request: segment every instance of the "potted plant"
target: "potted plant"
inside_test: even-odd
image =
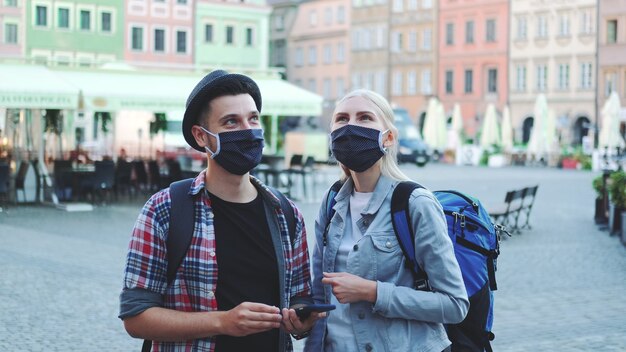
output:
[[[621,235],[622,231],[622,225],[626,225],[626,221],[622,221],[623,213],[626,209],[626,172],[619,170],[610,175],[610,181],[608,184],[608,190],[610,195],[611,205],[609,219],[609,228],[611,235]],[[613,221],[611,223],[611,217]]]
[[[596,192],[595,207],[595,214],[594,219],[596,224],[605,224],[608,222],[606,202],[605,193],[604,175],[600,175],[593,179],[592,184],[593,187]]]

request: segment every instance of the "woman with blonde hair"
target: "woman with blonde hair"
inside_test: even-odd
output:
[[[398,131],[393,122],[393,111],[386,99],[370,90],[355,90],[337,102],[331,121],[331,150],[342,168],[344,183],[335,198],[334,214],[330,219],[326,208],[328,193],[322,203],[315,226],[316,242],[313,254],[313,294],[315,302],[335,304],[337,308],[315,326],[306,342],[305,351],[441,351],[450,345],[443,324],[462,322],[468,310],[469,303],[451,241],[447,234],[446,222],[441,206],[431,192],[423,188],[416,189],[410,196],[409,212],[415,236],[416,258],[421,268],[427,273],[432,291],[420,291],[413,288],[414,280],[397,239],[391,221],[390,203],[393,191],[400,181],[410,180],[398,167],[396,160]]]

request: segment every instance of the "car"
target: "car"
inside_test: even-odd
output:
[[[395,124],[399,132],[398,140],[399,144],[398,151],[398,162],[402,163],[407,162],[413,162],[420,166],[425,166],[431,158],[432,153],[429,147],[421,138],[417,128],[409,116],[407,110],[400,108],[393,108]]]

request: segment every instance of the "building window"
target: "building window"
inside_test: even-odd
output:
[[[469,44],[474,43],[474,21],[467,21],[466,24],[466,29],[465,42]]]
[[[246,30],[246,46],[250,47],[254,45],[254,33],[253,28],[249,27],[247,27]]]
[[[415,95],[417,92],[417,77],[416,72],[412,71],[407,74],[407,94],[410,95]]]
[[[526,17],[517,17],[517,39],[520,40],[526,40],[527,38],[527,21]]]
[[[67,8],[58,8],[57,22],[58,28],[67,29],[69,29],[70,24],[69,23],[70,16],[69,15],[69,9]]]
[[[413,30],[409,32],[408,47],[408,51],[413,52],[415,52],[417,49],[417,32]]]
[[[332,48],[330,44],[325,44],[324,47],[323,58],[324,64],[330,64],[332,60]]]
[[[488,93],[496,93],[497,91],[497,69],[493,68],[494,69],[488,69],[488,82],[487,89]]]
[[[617,81],[617,77],[616,73],[607,73],[605,76],[605,96],[607,97],[615,90]]]
[[[296,47],[295,58],[295,63],[296,67],[300,67],[303,66],[303,49],[299,47],[297,49]]]
[[[453,71],[451,70],[449,70],[445,72],[445,92],[448,94],[452,94],[453,92]]]
[[[282,15],[277,15],[274,20],[274,26],[277,31],[281,31],[284,30],[284,16]]]
[[[323,81],[323,92],[322,92],[324,99],[328,100],[332,98],[332,92],[331,79],[329,78],[325,78]]]
[[[83,30],[87,30],[87,31],[91,29],[91,12],[88,10],[81,10],[80,13],[80,29]]]
[[[466,70],[465,71],[465,80],[464,93],[468,94],[472,93],[473,81],[473,71],[470,69]]]
[[[592,88],[592,64],[590,63],[582,63],[581,66],[581,88],[585,89],[589,89]]]
[[[537,37],[540,38],[547,38],[548,34],[548,30],[547,15],[539,15],[537,19]]]
[[[558,70],[557,85],[559,89],[564,90],[568,89],[569,87],[569,65],[567,64],[559,64],[558,66]]]
[[[516,68],[516,90],[519,92],[524,92],[526,89],[526,67],[522,65],[518,65]]]
[[[17,2],[19,1],[15,0],[5,0],[4,2],[6,7],[17,7]]]
[[[226,26],[226,44],[234,44],[234,27],[232,26]]]
[[[489,42],[495,42],[496,40],[496,20],[494,19],[488,19],[486,22],[486,41]]]
[[[569,14],[561,14],[559,17],[559,36],[565,37],[570,35],[570,25]]]
[[[454,24],[452,23],[447,23],[446,26],[446,44],[449,45],[453,45],[454,43]]]
[[[421,92],[424,94],[429,95],[427,94],[432,94],[432,75],[430,70],[424,70],[423,72],[422,70],[421,87]]]
[[[416,0],[408,0],[407,3],[407,10],[411,10],[412,11],[417,10],[418,6],[418,1]]]
[[[432,0],[423,0],[422,5],[424,9],[428,9],[432,8]]]
[[[155,29],[154,34],[154,51],[157,52],[164,52],[165,50],[165,31],[162,29]]]
[[[403,11],[403,1],[405,0],[393,0],[393,12],[397,12],[398,13]]]
[[[112,30],[112,14],[109,12],[102,12],[101,15],[101,31],[104,32],[111,32]]]
[[[336,81],[336,85],[337,95],[335,95],[339,98],[343,97],[346,94],[346,90],[344,80],[343,78],[337,78]]]
[[[590,34],[594,32],[593,19],[593,11],[591,10],[583,10],[581,13],[581,31],[579,31],[583,34]]]
[[[316,83],[316,79],[312,78],[308,81],[309,90],[313,92],[316,92],[316,87],[317,89]]]
[[[394,52],[398,52],[402,50],[403,46],[402,40],[403,40],[401,32],[394,32],[393,35],[392,51]]]
[[[317,12],[313,10],[309,12],[309,20],[310,26],[314,27],[315,26],[317,25]]]
[[[403,82],[402,81],[402,72],[394,72],[393,77],[393,81],[392,85],[393,89],[392,94],[398,96],[403,94],[402,89]]]
[[[177,4],[179,4],[183,5],[187,4],[187,0],[177,0]]]
[[[38,26],[45,27],[48,25],[47,20],[47,6],[38,5],[36,6],[35,19],[35,25]]]
[[[184,31],[177,31],[176,34],[176,38],[177,44],[176,42],[177,49],[177,53],[186,53],[187,51],[187,33]]]
[[[327,7],[324,11],[324,17],[325,25],[331,25],[332,23],[332,9],[331,7]]]
[[[132,36],[131,41],[131,48],[134,50],[143,50],[143,28],[139,27],[132,27],[131,32]]]
[[[309,57],[308,61],[309,65],[315,65],[317,60],[317,51],[315,46],[310,46],[309,49]]]
[[[345,21],[345,9],[343,5],[342,5],[337,8],[337,21],[339,24],[343,24]]]
[[[617,20],[608,20],[607,23],[607,43],[611,44],[612,43],[616,43],[617,41],[617,35],[618,31]]]
[[[9,23],[5,23],[4,30],[4,43],[7,44],[17,44],[18,42],[18,28],[17,24]]]
[[[536,69],[537,69],[536,74],[537,72],[536,90],[541,92],[546,91],[547,87],[548,74],[547,71],[547,67],[544,63],[544,65],[538,65]]]
[[[423,50],[430,51],[432,47],[432,30],[430,29],[425,29],[423,33],[422,48]]]
[[[340,63],[344,63],[345,61],[345,46],[343,42],[337,44],[337,62]]]
[[[205,44],[206,43],[211,43],[213,42],[214,28],[212,24],[205,24],[204,37]]]

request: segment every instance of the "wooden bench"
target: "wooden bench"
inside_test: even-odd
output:
[[[535,198],[538,189],[538,185],[527,187],[521,189],[508,191],[505,196],[504,203],[492,209],[489,214],[494,222],[505,227],[505,229],[511,233],[520,232],[520,230],[526,228],[531,229],[529,221]],[[519,226],[521,215],[524,217],[524,223],[521,227]]]
[[[530,215],[538,188],[538,184],[534,186],[525,188],[525,193],[522,206],[520,213],[523,213],[525,217],[525,224],[520,228],[525,228],[532,229],[529,223]]]

